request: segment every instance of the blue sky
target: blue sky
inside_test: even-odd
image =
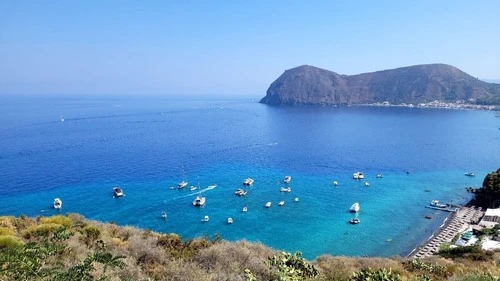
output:
[[[223,1],[91,1],[47,1],[0,0],[0,94],[113,95],[226,95],[263,97],[270,84],[286,70],[304,64],[312,65],[344,74],[355,74],[418,64],[443,63],[453,65],[475,77],[486,79],[500,79],[500,1],[318,1],[243,0]]]

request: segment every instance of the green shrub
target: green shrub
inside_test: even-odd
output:
[[[446,258],[456,259],[457,258],[463,258],[471,260],[480,261],[488,261],[493,259],[494,252],[490,251],[483,251],[479,245],[471,245],[473,246],[468,246],[452,248],[441,248],[438,254]]]
[[[274,275],[274,280],[285,281],[297,281],[306,279],[306,278],[318,276],[319,274],[318,270],[312,265],[308,263],[301,257],[301,253],[297,252],[294,254],[283,252],[278,255],[274,255],[273,257],[269,258],[268,263],[271,267],[276,268],[276,270],[273,275]]]
[[[388,270],[384,268],[378,270],[374,270],[370,268],[365,268],[358,272],[354,272],[350,279],[350,281],[363,281],[367,280],[376,281],[398,281],[402,280],[399,274],[394,273],[391,269]]]
[[[16,237],[11,235],[0,235],[0,249],[5,248],[12,248],[17,247],[23,245],[23,242],[19,240],[20,239]]]
[[[59,229],[64,228],[61,224],[53,223],[45,223],[43,224],[31,226],[21,232],[23,237],[28,239],[32,237],[35,237],[47,235],[47,234],[52,233]]]
[[[71,227],[73,223],[72,219],[66,216],[61,215],[57,215],[55,216],[54,216],[46,218],[42,218],[41,221],[44,224],[58,224],[63,226],[67,228],[69,228]]]

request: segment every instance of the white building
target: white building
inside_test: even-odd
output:
[[[482,219],[479,223],[479,225],[484,227],[491,228],[500,223],[500,208],[496,208],[498,209],[487,209]]]

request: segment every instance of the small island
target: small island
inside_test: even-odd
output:
[[[355,105],[427,107],[478,109],[494,110],[500,107],[500,84],[484,82],[452,66],[444,64],[428,64],[426,65],[418,65],[355,75],[343,75],[327,70],[307,65],[300,66],[286,71],[277,79],[270,86],[265,97],[261,99],[260,103],[272,105],[314,105],[347,106]]]

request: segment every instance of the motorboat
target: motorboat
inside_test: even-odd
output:
[[[290,187],[284,188],[286,187],[281,187],[280,190],[280,192],[291,192],[291,188]]]
[[[350,212],[358,212],[360,210],[360,206],[358,202],[355,202],[350,208]]]
[[[244,178],[243,184],[246,185],[252,185],[254,182],[255,181],[251,178],[246,178],[245,180]]]
[[[59,198],[55,198],[53,204],[54,209],[61,209],[62,207],[62,200]]]
[[[215,184],[213,185],[211,185],[206,188],[208,189],[213,189],[217,187],[217,185]]]
[[[338,186],[338,182],[337,181],[333,181],[333,186]]]
[[[349,223],[354,224],[359,224],[360,222],[361,221],[357,218],[351,218],[349,221]]]
[[[432,219],[432,216],[428,215],[427,214],[424,218],[428,219]]]
[[[270,208],[272,203],[271,202],[267,202],[265,205],[266,208]]]
[[[182,189],[186,187],[188,184],[188,182],[183,180],[182,182],[178,183],[178,189]]]
[[[209,220],[209,216],[207,215],[205,215],[203,219],[200,221],[204,222],[208,222]]]
[[[365,186],[370,186],[369,182],[365,182]]]
[[[278,206],[283,206],[285,203],[285,201],[280,201],[278,204]]]
[[[353,173],[353,178],[356,179],[364,179],[364,176],[362,172],[355,172],[357,173]]]
[[[230,216],[227,220],[228,225],[229,224],[232,224],[233,222],[233,220]]]
[[[247,212],[247,210],[248,210],[246,206],[245,205],[242,209],[242,212]]]
[[[248,192],[242,189],[237,189],[235,192],[236,195],[239,196],[245,196],[247,193]]]
[[[445,204],[440,204],[438,200],[432,200],[430,204],[430,206],[440,208],[445,208],[448,206]]]
[[[291,181],[291,176],[285,176],[284,179],[284,183],[290,183]]]
[[[294,200],[294,202],[299,202],[299,198],[297,196]]]
[[[162,212],[161,215],[162,218],[166,219],[167,217],[167,213],[166,212]]]
[[[66,120],[64,118],[61,114],[60,119],[60,121],[63,122]]]
[[[469,173],[465,173],[465,176],[471,177],[475,177],[475,174],[471,172],[467,172]]]
[[[377,173],[376,178],[383,178],[383,175],[382,174],[378,174]]]
[[[203,197],[200,193],[195,199],[193,202],[193,205],[196,206],[203,206],[205,203],[206,199],[207,198]]]
[[[124,196],[123,190],[119,187],[115,187],[113,188],[114,196],[115,197],[120,197]]]
[[[197,187],[195,186],[191,186],[190,189],[190,191],[193,191],[197,189]]]

